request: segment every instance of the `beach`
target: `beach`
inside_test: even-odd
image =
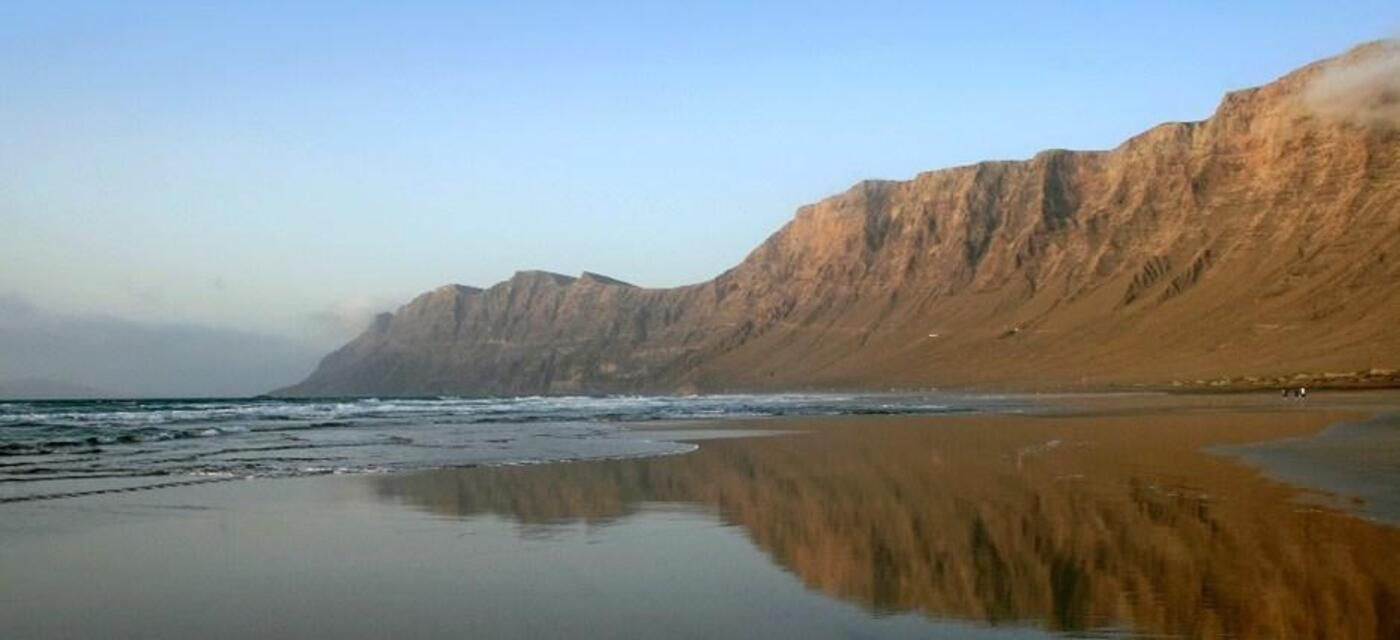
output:
[[[1384,457],[1400,395],[1380,392],[1319,394],[1303,403],[1267,394],[1224,396],[1116,395],[1047,399],[1040,410],[933,416],[827,416],[648,424],[630,427],[638,438],[694,444],[693,450],[650,457],[222,482],[0,504],[0,636],[9,638],[460,637],[1043,637],[1061,635],[1374,638],[1400,635],[1400,530],[1385,498],[1396,461]],[[1334,453],[1350,433],[1376,452],[1368,473],[1333,482],[1339,454],[1299,455],[1311,441]]]

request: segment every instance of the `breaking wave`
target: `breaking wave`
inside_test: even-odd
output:
[[[765,395],[530,397],[497,399],[429,398],[401,399],[309,399],[113,400],[0,402],[0,502],[71,493],[62,485],[101,478],[152,478],[171,482],[183,478],[232,478],[385,471],[487,464],[513,464],[589,458],[655,455],[688,451],[690,445],[642,439],[624,427],[628,424],[661,421],[873,414],[930,414],[1005,409],[1020,402],[1011,396],[779,394]]]

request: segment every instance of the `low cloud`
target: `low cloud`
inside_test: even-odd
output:
[[[1304,104],[1320,117],[1367,127],[1400,127],[1400,39],[1392,38],[1348,62],[1330,65],[1310,82],[1303,96]]]
[[[274,336],[188,324],[145,323],[98,315],[64,314],[45,310],[16,295],[0,295],[0,392],[9,387],[33,390],[83,388],[103,396],[175,397],[256,395],[298,381],[309,374],[322,354],[320,349]]]
[[[310,315],[309,318],[314,340],[339,344],[349,340],[362,333],[379,313],[395,309],[399,305],[388,298],[378,297],[363,297],[338,302],[323,310]]]

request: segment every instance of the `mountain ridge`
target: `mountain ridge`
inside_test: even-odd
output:
[[[1400,47],[1381,41],[1299,69],[1267,85],[1227,93],[1210,119],[1160,124],[1108,150],[1045,150],[1026,160],[990,161],[920,173],[909,180],[870,180],[797,210],[794,217],[735,266],[706,282],[666,289],[639,288],[605,276],[523,271],[485,290],[451,284],[420,296],[326,358],[306,381],[276,392],[287,395],[451,393],[469,395],[919,387],[947,385],[1047,387],[1168,382],[1173,379],[1363,369],[1400,362],[1400,128],[1370,114],[1388,114],[1394,93],[1345,81],[1359,69],[1395,64]]]

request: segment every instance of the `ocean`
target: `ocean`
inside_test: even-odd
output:
[[[672,454],[692,451],[693,445],[644,437],[628,426],[653,422],[873,414],[912,415],[1014,410],[1027,403],[1021,397],[941,394],[781,394],[755,395],[463,398],[215,399],[170,400],[150,399],[0,402],[0,503],[231,479],[345,473],[368,473]]]

